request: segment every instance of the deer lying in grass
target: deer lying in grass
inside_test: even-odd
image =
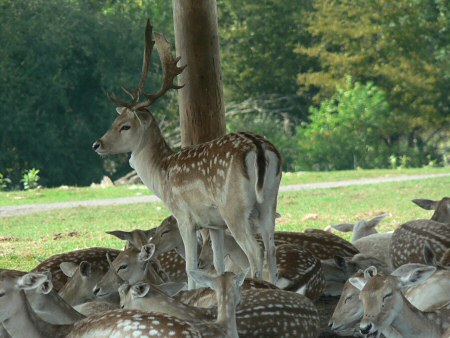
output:
[[[325,283],[321,267],[320,260],[316,259],[311,253],[303,249],[297,245],[289,244],[281,244],[276,247],[276,253],[279,278],[276,284],[280,289],[297,292],[306,296],[312,300],[316,300],[322,295]],[[225,257],[229,257],[231,261],[226,270],[233,271],[243,271],[248,270],[249,266],[247,258],[233,237],[225,233],[224,240],[224,251]],[[199,258],[199,268],[204,269],[208,269],[212,267],[212,245],[209,237],[205,238]]]
[[[163,220],[161,224],[157,227],[146,231],[142,230],[122,231],[124,230],[108,231],[107,233],[126,241],[125,249],[131,247],[140,248],[148,242],[154,244],[155,244],[155,252],[153,255],[152,260],[158,267],[158,269],[163,271],[172,282],[182,282],[187,281],[184,256],[184,247],[176,221],[172,216],[170,216]],[[176,229],[177,237],[173,237],[172,235],[167,235],[167,233],[172,233],[172,229]],[[173,243],[181,243],[182,252],[178,253],[177,249],[179,245]],[[173,250],[169,249],[165,251],[164,247],[168,244],[175,249]],[[175,242],[169,242],[169,238],[173,241]]]
[[[158,266],[152,264],[151,259],[154,253],[155,248],[153,244],[145,244],[139,250],[133,246],[131,246],[120,253],[114,261],[111,261],[109,257],[107,256],[110,267],[108,271],[94,287],[94,295],[98,298],[102,299],[117,293],[120,285],[125,281],[131,284],[133,284],[143,279],[146,279],[153,284],[158,285],[164,283],[168,279],[164,272],[158,270]]]
[[[174,78],[184,70],[176,65],[180,58],[174,58],[171,54],[171,46],[161,34],[155,34],[156,47],[162,61],[164,78],[162,88],[156,94],[147,94],[143,93],[153,46],[151,39],[152,28],[148,21],[146,31],[146,44],[141,79],[135,91],[124,90],[132,97],[132,102],[128,103],[113,99],[118,106],[119,115],[108,132],[93,144],[93,149],[100,155],[105,155],[131,152],[130,163],[146,186],[161,198],[177,220],[186,250],[186,271],[197,268],[196,230],[203,227],[210,228],[214,250],[214,263],[217,271],[223,271],[223,255],[222,248],[224,225],[229,229],[247,255],[250,262],[252,276],[262,278],[263,255],[253,235],[255,231],[261,234],[264,242],[267,264],[269,268],[271,282],[276,280],[275,246],[273,240],[278,189],[281,178],[281,158],[277,149],[263,137],[250,133],[233,133],[203,144],[185,148],[178,152],[174,152],[165,141],[155,119],[149,110],[150,106],[170,89],[177,89],[181,87],[173,84]],[[194,282],[188,277],[189,288],[194,288]],[[138,102],[141,96],[147,97],[144,101]]]
[[[406,287],[410,287],[418,284],[425,280],[436,271],[436,267],[427,266],[423,266],[412,270],[408,274],[397,277],[394,276],[377,274],[376,269],[372,268],[366,269],[364,277],[353,277],[349,279],[350,283],[361,291],[360,296],[364,309],[363,319],[360,323],[360,331],[368,337],[379,338],[383,330],[390,326],[395,329],[398,333],[404,337],[437,338],[441,338],[446,331],[450,328],[450,310],[440,310],[423,312],[414,307],[405,297],[400,290]]]
[[[427,210],[435,210],[430,220],[416,220],[405,223],[399,226],[394,232],[391,240],[390,249],[390,256],[394,269],[406,263],[425,263],[422,253],[422,248],[427,241],[439,259],[443,256],[446,250],[450,248],[450,197],[445,197],[440,201],[436,201],[417,199],[412,201]]]
[[[314,306],[308,299],[301,295],[287,291],[262,289],[251,289],[242,291],[242,300],[236,310],[237,331],[241,337],[258,337],[272,335],[283,337],[293,336],[298,337],[316,337],[318,333],[318,314]],[[187,321],[193,323],[208,321],[215,317],[216,310],[189,306],[167,296],[167,288],[173,285],[154,286],[141,282],[131,286],[127,285],[121,286],[121,303],[124,308],[148,311],[160,311]],[[221,307],[225,300],[217,298],[217,306],[218,318],[221,317]],[[215,280],[216,278],[210,277],[207,273],[203,273],[203,280]],[[225,272],[222,278],[234,275],[230,272]],[[242,279],[247,272],[241,273]],[[222,298],[225,294],[220,293]],[[164,287],[164,292],[160,289]]]
[[[109,266],[104,256],[108,253],[113,260],[118,255],[120,251],[115,249],[96,247],[91,248],[71,251],[60,254],[54,255],[45,260],[30,271],[35,272],[43,273],[50,271],[52,275],[53,290],[59,291],[66,283],[69,278],[64,274],[60,268],[61,263],[66,262],[71,262],[77,265],[84,261],[91,263],[97,270],[102,270],[106,272],[108,270]]]
[[[25,295],[23,290],[33,290],[41,286],[47,278],[44,274],[32,273],[22,275],[10,270],[2,270],[0,274],[0,319],[7,331],[12,337],[29,338],[65,337],[69,338],[82,337],[123,337],[130,335],[142,337],[146,336],[165,336],[188,337],[212,336],[221,337],[238,337],[235,322],[235,306],[240,300],[239,284],[242,279],[233,277],[232,281],[215,283],[222,294],[218,297],[221,302],[218,319],[215,323],[202,322],[195,325],[161,313],[147,313],[135,310],[113,310],[91,316],[74,324],[62,325],[55,325],[47,323],[34,313]]]
[[[389,248],[393,232],[381,233],[377,233],[376,226],[389,214],[382,214],[370,220],[361,220],[354,224],[344,223],[333,225],[330,227],[342,232],[353,232],[352,237],[352,244],[362,253],[375,258],[383,262],[388,266],[391,266],[391,263],[389,253]]]

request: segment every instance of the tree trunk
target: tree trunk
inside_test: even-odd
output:
[[[176,47],[177,55],[181,56],[180,66],[187,63],[187,67],[179,77],[179,84],[185,85],[179,92],[179,103],[182,147],[205,142],[221,136],[225,134],[225,114],[222,79],[221,75],[216,0],[173,0],[173,9]]]

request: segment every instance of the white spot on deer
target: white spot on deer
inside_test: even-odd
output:
[[[153,329],[149,331],[150,336],[158,336],[159,333],[158,330]]]

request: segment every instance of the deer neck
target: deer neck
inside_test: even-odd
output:
[[[441,337],[440,333],[440,329],[437,324],[438,313],[432,312],[427,312],[429,313],[422,312],[409,303],[407,299],[402,296],[403,300],[403,303],[398,314],[391,325],[395,329],[404,337],[418,337],[428,338]]]
[[[50,323],[55,324],[70,324],[82,319],[85,317],[70,306],[56,291],[52,290],[49,294],[44,294],[32,291],[30,292],[26,292],[27,298],[31,303],[34,310],[36,312],[45,320]]]
[[[56,326],[46,323],[37,315],[33,311],[23,291],[20,291],[19,296],[24,307],[18,307],[11,317],[4,321],[3,325],[8,333],[13,337],[35,338],[56,337],[60,337],[61,335],[57,333],[58,331]],[[67,334],[67,330],[63,331]]]
[[[236,304],[232,301],[228,300],[231,295],[223,294],[225,295],[218,295],[217,300],[218,304],[217,309],[217,318],[216,323],[222,327],[226,329],[227,334],[227,338],[239,338],[236,321]]]
[[[174,153],[173,151],[166,142],[154,118],[152,118],[152,121],[143,134],[140,142],[136,149],[132,151],[129,162],[131,167],[136,170],[136,171],[143,182],[150,190],[154,192],[156,196],[161,197],[163,177],[164,175],[162,164],[164,159],[168,156]]]

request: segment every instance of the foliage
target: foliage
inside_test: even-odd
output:
[[[397,135],[391,136],[405,138],[414,165],[427,163],[427,156],[436,161],[436,149],[448,136],[448,129],[450,121],[450,60],[450,1],[408,0],[382,0],[364,1],[344,0],[340,1],[328,0],[316,0],[314,4],[314,9],[308,17],[308,32],[314,37],[307,43],[301,43],[297,50],[299,54],[316,60],[318,64],[298,76],[301,91],[310,92],[311,88],[317,88],[316,104],[320,99],[331,97],[337,85],[342,85],[346,75],[350,75],[357,81],[364,83],[372,82],[385,92],[387,101],[396,116],[397,124],[402,126],[402,130],[396,130]]]
[[[0,101],[3,108],[8,110],[0,114],[0,149],[0,170],[14,181],[18,181],[24,169],[32,167],[46,168],[42,176],[43,185],[50,186],[65,184],[74,185],[86,185],[98,180],[104,175],[103,162],[91,149],[92,143],[109,127],[114,114],[114,107],[107,98],[106,93],[119,92],[119,85],[134,85],[139,77],[143,43],[143,29],[148,12],[138,1],[125,13],[116,7],[112,10],[108,1],[93,2],[89,1],[51,0],[17,1],[7,0],[0,2],[0,18],[2,25],[0,32]],[[156,79],[161,70],[158,65],[148,81],[151,91],[158,86]],[[155,11],[162,6],[168,7],[164,1],[144,2]],[[129,168],[124,156],[114,159],[119,161],[116,171],[120,174],[120,162]],[[157,11],[153,19],[161,29],[170,23],[161,24]],[[158,56],[155,52],[153,60],[157,64]]]
[[[25,172],[21,180],[22,184],[23,182],[24,190],[31,190],[35,189],[40,188],[39,183],[40,178],[39,174],[40,170],[38,169],[33,168]]]
[[[0,174],[0,191],[7,189],[8,185],[12,184],[11,183],[11,180],[7,177],[5,177],[1,172]]]
[[[396,143],[390,136],[395,133],[395,119],[386,100],[384,93],[372,84],[363,85],[357,82],[353,85],[350,78],[344,88],[338,87],[335,95],[329,100],[323,100],[319,108],[311,108],[310,123],[301,125],[298,131],[298,144],[302,154],[298,161],[300,167],[318,170],[337,170],[361,167],[366,168],[378,168],[387,167],[389,163],[389,157],[395,149]]]
[[[220,41],[221,45],[221,59],[226,101],[241,102],[248,100],[258,100],[263,102],[270,97],[287,97],[295,103],[287,113],[298,118],[305,118],[308,112],[309,96],[305,94],[299,95],[296,80],[296,75],[309,67],[309,59],[295,53],[295,47],[300,43],[309,40],[309,34],[303,28],[307,10],[311,7],[310,0],[303,1],[291,0],[282,1],[274,0],[218,0]],[[272,103],[272,108],[278,109],[284,106],[275,107]]]

